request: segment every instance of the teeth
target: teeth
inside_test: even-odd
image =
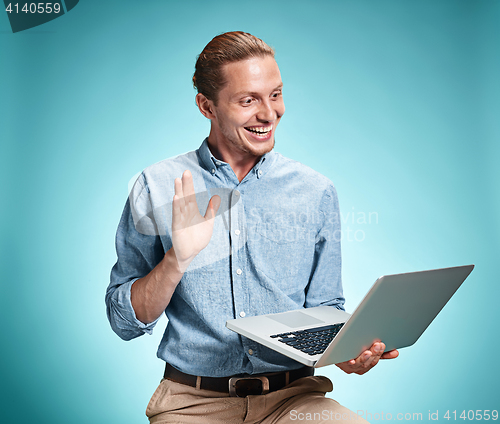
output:
[[[263,127],[250,127],[246,129],[248,130],[255,133],[263,134],[267,133],[272,130],[272,126],[270,127],[265,128]]]

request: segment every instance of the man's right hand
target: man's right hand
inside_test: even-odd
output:
[[[184,272],[197,254],[207,246],[211,238],[213,230],[214,219],[221,202],[220,197],[216,195],[211,198],[204,217],[200,214],[196,199],[192,176],[190,171],[186,169],[181,178],[175,178],[175,193],[172,206],[172,239],[173,247],[179,266],[180,271]]]

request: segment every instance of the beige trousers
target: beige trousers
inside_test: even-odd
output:
[[[250,424],[293,423],[324,423],[341,422],[358,424],[367,423],[364,419],[332,399],[325,397],[325,393],[332,391],[333,387],[331,382],[328,378],[320,376],[312,376],[299,379],[282,389],[265,395],[251,396],[244,398],[233,397],[217,392],[199,389],[167,380],[162,380],[147,406],[146,414],[151,424],[170,423],[192,423],[203,424],[222,423],[227,424],[246,423]]]

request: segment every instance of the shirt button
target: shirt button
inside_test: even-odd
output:
[[[239,313],[240,317],[242,317],[242,318],[246,316],[245,312],[243,310],[241,313],[240,311],[240,315]]]
[[[214,174],[215,173],[215,169],[211,169],[211,173]]]
[[[216,164],[218,166],[220,166],[222,163],[219,161],[217,161]]]
[[[253,350],[251,349],[248,350],[249,355],[253,355]]]
[[[240,230],[235,230],[235,234],[238,235],[240,235]]]
[[[239,275],[243,274],[242,273],[242,270],[241,269],[237,269],[236,273]]]
[[[262,171],[260,170],[259,169],[258,174],[259,177],[262,176]]]

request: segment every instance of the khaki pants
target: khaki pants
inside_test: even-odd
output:
[[[319,423],[342,422],[359,424],[368,422],[334,400],[325,397],[325,393],[332,391],[333,387],[331,382],[328,378],[320,376],[312,376],[299,379],[282,389],[265,395],[249,396],[245,398],[231,397],[227,394],[199,389],[164,379],[160,384],[150,400],[146,412],[151,424],[170,423],[193,423],[202,424],[223,423],[227,424],[246,423],[250,424],[265,423]]]

